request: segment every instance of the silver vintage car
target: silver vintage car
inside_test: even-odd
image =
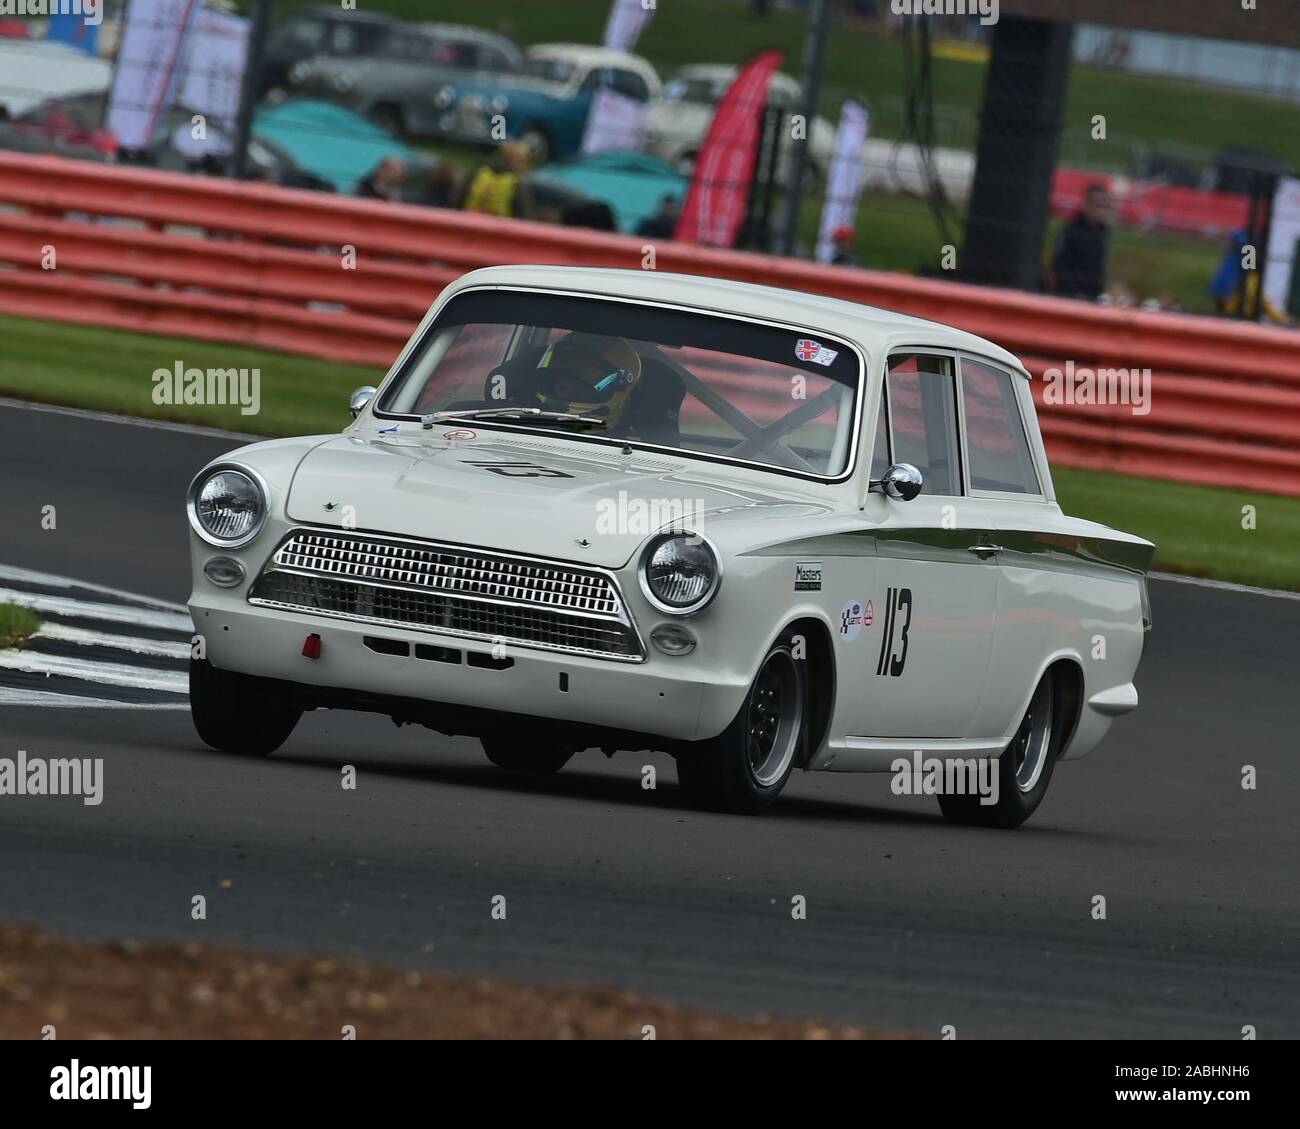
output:
[[[353,395],[353,421],[342,433],[254,443],[201,470],[188,492],[193,554],[192,614],[202,649],[191,665],[191,706],[200,737],[221,750],[268,755],[287,738],[304,710],[344,707],[480,739],[488,759],[508,769],[556,772],[577,749],[662,750],[674,756],[684,797],[700,807],[755,813],[772,804],[793,771],[891,771],[905,788],[934,794],[950,820],[1008,828],[1022,823],[1043,799],[1058,761],[1084,756],[1138,700],[1133,680],[1150,628],[1145,574],[1154,546],[1140,538],[1064,515],[1057,504],[1024,366],[997,345],[943,325],[806,293],[658,272],[522,266],[477,270],[445,289],[380,386]]]

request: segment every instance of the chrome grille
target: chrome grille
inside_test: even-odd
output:
[[[390,625],[626,660],[643,658],[641,642],[627,615],[613,579],[601,572],[545,561],[428,542],[311,530],[296,530],[280,544],[250,593],[250,603],[370,623]]]

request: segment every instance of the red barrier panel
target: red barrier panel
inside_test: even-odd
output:
[[[449,280],[474,267],[513,261],[643,269],[647,248],[642,239],[450,211],[53,158],[0,153],[0,215],[0,310],[13,314],[242,343],[379,366],[389,364],[423,312]],[[941,321],[994,340],[1023,357],[1036,377],[1071,360],[1078,368],[1151,370],[1152,411],[1138,416],[1125,407],[1043,403],[1044,384],[1034,382],[1050,452],[1056,461],[1190,482],[1213,482],[1224,458],[1249,466],[1259,489],[1300,495],[1296,448],[1300,434],[1300,339],[1289,330],[1209,318],[1106,308],[1064,299],[668,242],[653,244],[656,270],[716,276],[816,293]],[[52,246],[58,269],[41,269]]]

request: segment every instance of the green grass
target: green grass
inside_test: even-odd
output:
[[[1094,114],[1105,114],[1110,141],[1092,142],[1098,161],[1115,160],[1109,154],[1131,143],[1214,151],[1226,146],[1262,149],[1300,166],[1300,105],[1162,79],[1130,76],[1088,67],[1072,68],[1064,126],[1074,136],[1088,136]],[[805,22],[800,12],[782,9],[758,20],[740,0],[665,0],[653,15],[637,47],[664,74],[681,65],[705,62],[739,62],[770,46],[785,50],[785,70],[799,73]],[[599,42],[610,6],[605,0],[462,0],[372,0],[365,7],[417,21],[438,20],[507,31],[523,44],[560,41]],[[877,136],[894,136],[898,122],[897,106],[902,93],[903,55],[900,40],[877,37],[874,27],[838,15],[827,49],[823,111],[834,117],[843,96],[865,98],[876,111],[873,128]],[[942,143],[970,147],[983,94],[985,64],[939,58],[932,64],[935,112],[946,120],[951,131]],[[312,0],[282,0],[276,6],[277,19]]]
[[[150,336],[48,322],[0,317],[0,394],[127,415],[175,420],[267,436],[335,432],[348,423],[348,396],[358,385],[378,383],[382,370],[211,342]],[[156,405],[153,401],[155,369],[171,370],[179,359],[187,367],[260,369],[260,411],[255,415],[242,415],[239,406]]]
[[[379,378],[376,370],[209,342],[165,338],[4,317],[0,319],[0,395],[147,417],[177,420],[270,436],[337,432],[348,422],[347,399],[352,388]],[[1157,543],[1156,569],[1300,591],[1300,499],[1177,484],[1056,466],[1054,476],[1062,507],[1073,516],[1088,518],[1147,538]],[[258,367],[262,373],[262,413],[241,417],[237,407],[163,406],[153,404],[151,375],[155,368],[170,368],[178,358],[193,367]],[[1256,530],[1242,529],[1242,505],[1256,506]],[[0,607],[0,639],[4,637],[5,608]]]
[[[40,623],[39,618],[29,610],[11,603],[0,603],[0,650],[16,646],[34,634],[39,629]]]
[[[1052,471],[1060,505],[1071,516],[1095,520],[1151,540],[1157,545],[1154,569],[1280,589],[1300,590],[1300,499],[1188,485],[1057,466]],[[1254,529],[1243,528],[1244,506],[1254,507]]]

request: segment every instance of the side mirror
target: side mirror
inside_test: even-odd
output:
[[[922,491],[923,479],[921,473],[915,466],[909,463],[898,463],[890,466],[879,481],[870,484],[870,491],[883,493],[889,498],[902,501],[911,501]]]
[[[351,414],[354,419],[363,411],[376,392],[376,388],[372,386],[364,386],[357,388],[350,396],[350,408]]]

